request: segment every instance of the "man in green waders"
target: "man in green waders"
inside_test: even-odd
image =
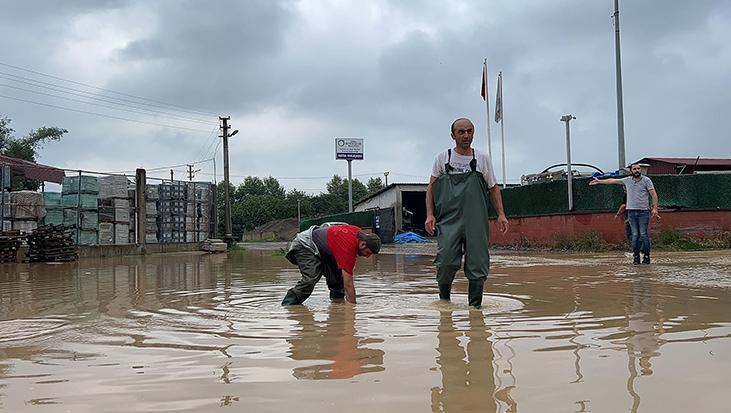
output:
[[[437,234],[438,248],[435,260],[440,299],[449,300],[453,280],[462,263],[462,256],[465,255],[464,272],[469,281],[468,294],[469,305],[480,309],[482,301],[484,283],[488,274],[489,264],[488,239],[488,197],[498,215],[497,221],[501,232],[505,233],[508,229],[508,221],[504,213],[500,189],[496,182],[492,166],[488,156],[471,148],[474,132],[474,126],[468,118],[459,118],[451,125],[451,136],[455,143],[455,147],[439,154],[435,159],[426,196],[427,217],[425,223],[425,229],[431,235]]]

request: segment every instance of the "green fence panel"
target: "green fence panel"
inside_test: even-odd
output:
[[[650,175],[658,194],[660,206],[664,208],[697,209],[731,209],[731,174],[691,174],[687,175]],[[560,214],[568,212],[567,180],[507,188],[502,191],[504,207],[507,216],[514,217]],[[603,212],[615,211],[621,204],[624,192],[621,185],[588,186],[591,178],[582,177],[572,180],[574,212]],[[491,207],[491,217],[496,215]]]

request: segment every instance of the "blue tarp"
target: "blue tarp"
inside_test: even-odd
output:
[[[594,172],[592,175],[593,178],[599,178],[597,179],[604,178],[621,178],[622,176],[619,170],[615,171],[602,173],[598,172]]]
[[[394,243],[428,243],[432,241],[415,233],[410,231],[399,234],[394,237]]]

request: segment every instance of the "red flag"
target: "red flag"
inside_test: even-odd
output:
[[[486,100],[487,92],[487,88],[486,81],[487,73],[486,63],[484,63],[483,66],[482,82],[481,91],[481,95],[483,100]]]

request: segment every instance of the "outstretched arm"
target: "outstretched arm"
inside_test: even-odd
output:
[[[356,293],[354,285],[353,276],[352,274],[342,269],[342,273],[344,284],[345,299],[350,303],[356,304]]]
[[[489,196],[492,204],[496,211],[498,216],[497,220],[499,228],[502,233],[506,233],[508,230],[508,221],[505,215],[502,200],[501,191],[499,185],[495,184],[492,188],[489,189]]]
[[[594,178],[593,180],[589,182],[589,185],[599,185],[618,184],[622,184],[624,183],[622,179],[613,179],[615,178],[603,179],[601,180],[597,178]]]

